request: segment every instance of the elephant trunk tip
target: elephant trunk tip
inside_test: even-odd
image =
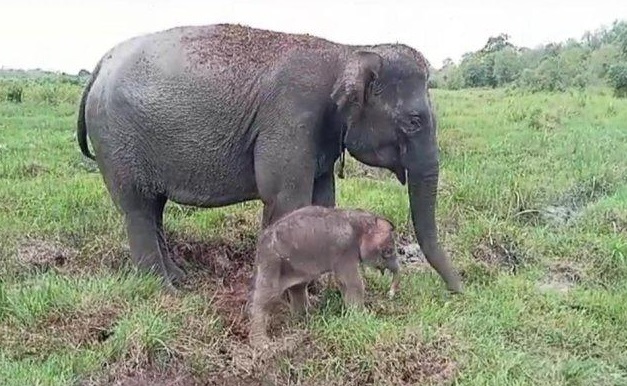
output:
[[[400,282],[400,270],[396,270],[394,271],[393,272],[393,276],[391,286],[388,295],[390,299],[394,298],[394,297],[398,291]]]

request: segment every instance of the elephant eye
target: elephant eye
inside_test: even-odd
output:
[[[382,84],[377,80],[375,78],[370,84],[372,94],[377,96],[379,95],[383,92],[384,88]]]
[[[407,135],[415,134],[421,131],[423,127],[424,121],[422,115],[418,114],[411,114],[405,122],[405,124],[401,126],[402,131]]]
[[[420,128],[422,124],[422,118],[420,115],[416,114],[412,114],[410,117],[410,122],[413,127],[414,125],[414,128]]]

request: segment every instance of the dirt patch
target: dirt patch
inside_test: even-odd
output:
[[[605,213],[604,218],[604,222],[608,227],[612,231],[617,234],[622,234],[627,236],[627,215],[619,212],[618,210],[613,210]]]
[[[91,310],[64,315],[54,314],[44,321],[44,331],[49,335],[62,337],[64,342],[75,347],[82,347],[97,343],[102,343],[112,336],[115,321],[120,311],[113,308],[103,308],[95,310]]]
[[[356,386],[367,385],[399,385],[450,384],[456,376],[459,370],[458,364],[446,354],[450,351],[450,339],[445,336],[431,342],[423,342],[420,334],[409,329],[400,340],[382,339],[375,344],[368,357],[356,357],[349,359],[342,370],[343,378],[334,377],[329,381],[320,384],[329,385]]]
[[[399,234],[396,239],[397,255],[401,264],[406,269],[421,271],[425,270],[430,271],[433,269],[422,251],[419,244],[413,241],[413,237],[406,234]],[[443,244],[441,245],[446,255],[450,257],[455,255],[455,251],[448,246]]]
[[[397,248],[397,252],[400,262],[406,264],[426,264],[428,263],[418,243],[413,242],[406,236],[398,235],[396,241]]]
[[[220,348],[222,368],[207,374],[206,377],[220,384],[224,379],[256,381],[261,383],[268,382],[272,384],[287,384],[289,378],[293,382],[295,378],[300,378],[299,374],[295,373],[295,369],[300,367],[307,361],[313,358],[324,360],[328,355],[316,343],[306,331],[298,330],[274,339],[269,346],[263,349],[254,349],[247,345],[233,341],[225,342]],[[290,364],[282,367],[281,364]]]
[[[36,163],[31,163],[24,165],[21,169],[21,176],[28,178],[30,177],[31,178],[39,176],[45,174],[49,172],[49,170],[46,166]]]
[[[294,375],[280,363],[288,363],[299,367],[314,355],[318,358],[324,358],[324,352],[317,348],[307,333],[300,331],[276,340],[266,350],[256,350],[245,344],[232,340],[224,340],[213,349],[202,353],[202,362],[211,365],[210,369],[204,368],[196,370],[189,366],[181,356],[172,356],[164,363],[158,364],[153,361],[145,363],[141,367],[136,364],[128,362],[119,362],[106,366],[101,373],[79,383],[84,386],[99,385],[141,386],[148,385],[174,385],[178,386],[217,385],[233,386],[238,385],[281,385],[294,383]]]
[[[150,365],[144,368],[127,367],[122,364],[116,364],[106,368],[106,374],[103,376],[94,377],[84,380],[78,384],[81,386],[111,385],[122,386],[192,386],[209,385],[182,368],[181,365],[173,364],[168,364],[167,369],[162,369],[155,365]]]
[[[543,292],[555,291],[561,293],[565,293],[569,291],[578,283],[582,281],[583,277],[583,271],[579,268],[571,264],[560,262],[550,267],[549,271],[545,278],[538,283],[537,288]]]
[[[556,204],[559,205],[575,209],[580,208],[590,203],[598,200],[613,193],[615,189],[614,184],[606,179],[594,176],[575,185],[563,194]]]
[[[175,236],[168,236],[170,252],[175,260],[182,261],[190,273],[181,285],[184,291],[202,291],[213,298],[213,307],[224,320],[229,337],[233,338],[239,341],[246,341],[248,336],[248,328],[247,307],[252,287],[252,283],[255,246],[253,242],[247,241],[236,243],[228,243],[222,240],[215,240],[207,242],[180,238]]]
[[[92,274],[105,271],[117,272],[133,267],[129,246],[113,238],[95,235],[87,244],[78,234],[66,233],[58,235],[54,240],[32,239],[27,239],[18,246],[16,256],[17,263],[23,267],[40,272],[45,272],[49,270],[53,270],[71,275]],[[56,240],[64,240],[62,242]]]
[[[0,339],[7,350],[15,358],[22,358],[29,357],[44,358],[62,350],[62,348],[79,349],[103,343],[112,336],[113,326],[120,311],[113,308],[107,307],[73,312],[65,314],[53,314],[32,327],[16,329],[5,326],[0,331]]]
[[[533,225],[547,224],[557,226],[563,226],[577,220],[581,215],[583,210],[586,206],[599,200],[611,194],[615,191],[615,187],[612,182],[602,178],[593,177],[576,184],[566,191],[552,203],[541,208],[531,208],[527,205],[520,204],[516,214],[516,218],[528,224]]]
[[[20,264],[44,271],[52,268],[65,266],[70,261],[74,259],[77,255],[77,251],[58,242],[34,239],[27,240],[18,247],[17,254],[18,261]]]
[[[489,268],[496,268],[503,269],[511,273],[516,273],[519,267],[528,262],[529,256],[522,250],[518,244],[508,236],[498,236],[488,235],[479,240],[472,252],[472,255],[476,261]]]
[[[373,384],[413,385],[420,384],[441,384],[451,380],[455,377],[458,367],[455,361],[443,354],[450,348],[450,342],[444,337],[429,343],[424,343],[418,333],[408,331],[401,341],[392,343],[383,342],[374,346],[375,359],[372,374]]]

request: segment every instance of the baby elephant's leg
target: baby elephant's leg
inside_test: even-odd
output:
[[[290,306],[291,310],[294,315],[301,315],[305,313],[307,309],[308,305],[307,290],[307,282],[302,284],[298,284],[291,287],[288,290],[290,297]]]
[[[335,275],[340,282],[340,286],[345,305],[360,308],[364,305],[364,287],[357,263],[347,261],[347,263],[336,268]]]
[[[255,280],[255,285],[250,312],[250,322],[249,341],[252,346],[262,346],[268,339],[267,331],[268,313],[271,306],[274,301],[278,300],[281,294],[279,284],[279,271],[273,267],[265,267],[258,268]]]

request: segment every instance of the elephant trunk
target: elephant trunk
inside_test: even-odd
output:
[[[439,244],[435,216],[437,201],[438,171],[437,160],[434,165],[427,167],[422,166],[417,169],[408,168],[408,192],[412,219],[417,240],[427,260],[442,278],[451,292],[462,293],[461,279],[452,266],[450,260]]]
[[[393,263],[388,266],[388,269],[392,272],[393,276],[391,285],[390,289],[388,293],[389,298],[393,298],[398,290],[400,281],[400,267],[398,261],[398,259],[395,259]]]

